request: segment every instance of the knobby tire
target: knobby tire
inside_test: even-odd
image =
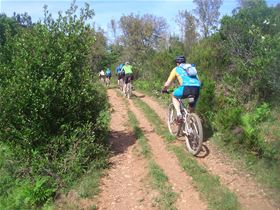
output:
[[[186,145],[187,148],[190,153],[195,156],[196,155],[199,153],[202,147],[203,139],[203,130],[201,121],[198,115],[194,113],[190,113],[189,120],[190,121],[185,123],[189,123],[189,127],[192,129],[193,133],[190,135],[185,135]],[[187,129],[187,125],[185,125],[185,129]]]

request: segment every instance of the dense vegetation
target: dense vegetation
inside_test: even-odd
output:
[[[220,0],[207,1],[195,0],[197,7],[194,14],[190,11],[179,11],[177,19],[180,29],[180,36],[170,35],[165,19],[148,14],[142,16],[133,14],[122,16],[119,21],[111,20],[111,26],[114,39],[108,46],[105,32],[101,29],[94,29],[85,23],[94,15],[87,5],[77,16],[75,4],[64,14],[60,13],[58,19],[53,19],[45,7],[44,21],[33,24],[27,14],[10,17],[0,14],[0,173],[0,209],[28,209],[40,207],[53,198],[63,189],[70,186],[90,167],[101,168],[106,166],[106,136],[109,117],[107,100],[104,87],[96,83],[94,76],[102,68],[109,65],[113,68],[125,61],[130,61],[134,68],[136,88],[152,93],[158,93],[174,65],[174,58],[181,54],[186,55],[188,62],[196,64],[203,86],[200,99],[196,110],[203,119],[204,125],[212,131],[215,142],[222,144],[228,150],[235,150],[243,158],[244,153],[249,167],[258,176],[272,176],[264,181],[280,190],[280,150],[279,103],[280,85],[277,81],[280,77],[280,6],[268,7],[263,0],[242,0],[239,8],[234,10],[232,16],[225,16],[218,22]],[[254,168],[258,164],[260,168]]]
[[[65,14],[61,14],[55,21],[45,7],[45,17],[43,23],[38,23],[27,26],[21,24],[13,18],[9,18],[4,15],[0,16],[1,35],[0,56],[1,82],[0,99],[1,103],[0,126],[1,151],[0,156],[1,180],[0,209],[28,209],[40,206],[53,197],[60,190],[70,185],[90,166],[98,168],[106,166],[106,145],[105,141],[109,117],[106,93],[102,87],[94,82],[90,65],[90,57],[95,37],[95,31],[85,22],[93,16],[93,11],[87,6],[81,10],[79,18],[76,13],[76,8],[73,4]]]

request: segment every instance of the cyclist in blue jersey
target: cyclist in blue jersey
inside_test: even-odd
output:
[[[116,71],[118,79],[118,85],[120,85],[120,80],[124,78],[124,71],[122,71],[122,66],[123,68],[124,64],[120,64],[120,65],[116,67]]]
[[[108,85],[109,87],[110,81],[110,79],[112,75],[111,71],[108,66],[105,72],[106,80],[107,87]]]
[[[180,109],[180,104],[178,100],[179,99],[187,98],[189,95],[193,95],[195,100],[193,104],[192,102],[189,107],[190,111],[194,111],[194,108],[197,101],[199,97],[201,83],[198,77],[197,72],[194,66],[190,64],[186,64],[186,58],[183,56],[177,56],[175,60],[177,66],[173,68],[173,69],[170,74],[167,81],[165,83],[162,92],[167,92],[167,90],[171,83],[176,77],[178,81],[180,86],[176,89],[174,91],[172,95],[172,101],[177,113],[177,120],[179,123],[182,119],[182,115]]]

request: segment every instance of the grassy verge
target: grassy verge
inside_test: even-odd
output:
[[[136,105],[137,105],[146,113],[150,113],[146,116],[152,124],[155,125],[154,127],[156,131],[160,136],[164,137],[166,141],[171,142],[175,140],[176,138],[170,134],[168,130],[156,113],[144,102],[140,99],[139,98],[135,98],[134,101],[136,101]]]
[[[241,170],[245,170],[251,175],[260,183],[264,185],[265,187],[269,189],[266,193],[267,193],[280,205],[280,199],[279,195],[280,191],[280,160],[276,161],[272,161],[267,159],[260,159],[253,154],[254,153],[250,153],[245,149],[243,149],[234,145],[227,145],[219,135],[220,134],[214,134],[213,141],[218,148],[223,152],[227,154],[234,162],[235,166],[241,169]],[[279,144],[278,147],[279,149]]]
[[[174,152],[180,164],[184,171],[193,178],[194,184],[201,193],[211,209],[239,209],[240,205],[235,194],[229,191],[225,186],[221,185],[218,177],[210,174],[204,167],[200,166],[192,156],[186,153],[183,147],[176,146],[172,145],[168,145],[169,149]],[[169,139],[167,133],[167,129],[162,123],[159,117],[146,103],[139,99],[135,99],[136,105],[144,111],[145,115],[154,126],[156,132],[164,138],[165,138],[168,143]]]
[[[67,190],[68,192],[69,190],[76,193],[73,194],[78,196],[77,197],[75,196],[70,198],[66,197],[61,200],[57,201],[56,205],[53,209],[71,210],[80,209],[80,202],[84,199],[88,198],[93,199],[93,203],[90,209],[96,209],[96,205],[94,203],[96,202],[95,197],[99,192],[100,180],[102,177],[104,173],[104,168],[96,167],[97,166],[92,166],[83,176],[79,178],[72,188]]]
[[[160,205],[160,209],[169,209],[167,210],[176,209],[174,205],[176,201],[177,197],[176,193],[173,192],[171,186],[168,181],[168,177],[164,174],[164,172],[156,163],[153,159],[150,147],[141,129],[139,128],[137,120],[134,114],[130,111],[128,112],[130,125],[132,125],[134,133],[137,139],[138,144],[140,145],[141,153],[147,160],[148,161],[149,173],[153,186],[158,190],[160,194],[158,198],[156,200],[159,204]]]
[[[188,175],[192,176],[194,183],[198,190],[202,193],[204,197],[207,201],[209,205],[210,209],[239,209],[240,206],[234,193],[230,192],[225,186],[222,186],[218,178],[220,177],[209,174],[205,168],[198,165],[196,161],[188,154],[183,147],[179,146],[173,146],[169,146],[170,150],[174,152],[176,156],[180,163],[180,164],[184,171],[186,171]]]
[[[252,175],[260,183],[271,190],[271,192],[267,192],[270,196],[276,200],[276,202],[280,203],[280,197],[278,196],[280,192],[280,157],[278,154],[278,161],[267,159],[269,158],[261,158],[261,159],[254,154],[244,148],[237,146],[234,144],[229,144],[224,141],[224,138],[221,138],[219,133],[214,134],[209,134],[211,132],[208,131],[208,136],[212,138],[211,142],[213,142],[220,150],[228,155],[232,160],[236,167],[246,171]],[[269,152],[279,154],[280,148],[280,129],[279,118],[280,120],[279,108],[274,108],[271,114],[271,118],[259,125],[260,129],[260,134],[266,143],[272,145],[273,151]],[[140,92],[144,93],[154,98],[162,104],[168,105],[169,99],[164,97],[159,94],[141,90]]]

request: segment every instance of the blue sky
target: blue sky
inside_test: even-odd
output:
[[[177,27],[175,20],[178,11],[187,9],[189,11],[193,10],[196,6],[191,0],[76,0],[76,4],[80,7],[84,5],[85,1],[89,3],[91,8],[95,10],[94,22],[96,27],[100,27],[107,32],[109,31],[108,24],[111,19],[119,20],[122,15],[127,15],[131,13],[143,15],[147,13],[162,17],[164,17],[170,26],[170,31],[175,31]],[[50,12],[54,15],[55,17],[58,11],[65,11],[73,0],[0,0],[0,12],[12,17],[13,12],[20,13],[27,12],[32,18],[33,23],[43,18],[43,7],[46,3]],[[224,0],[223,4],[220,10],[222,16],[226,14],[231,15],[232,10],[238,6],[237,0]],[[280,0],[266,0],[269,6],[275,5],[280,2]]]

